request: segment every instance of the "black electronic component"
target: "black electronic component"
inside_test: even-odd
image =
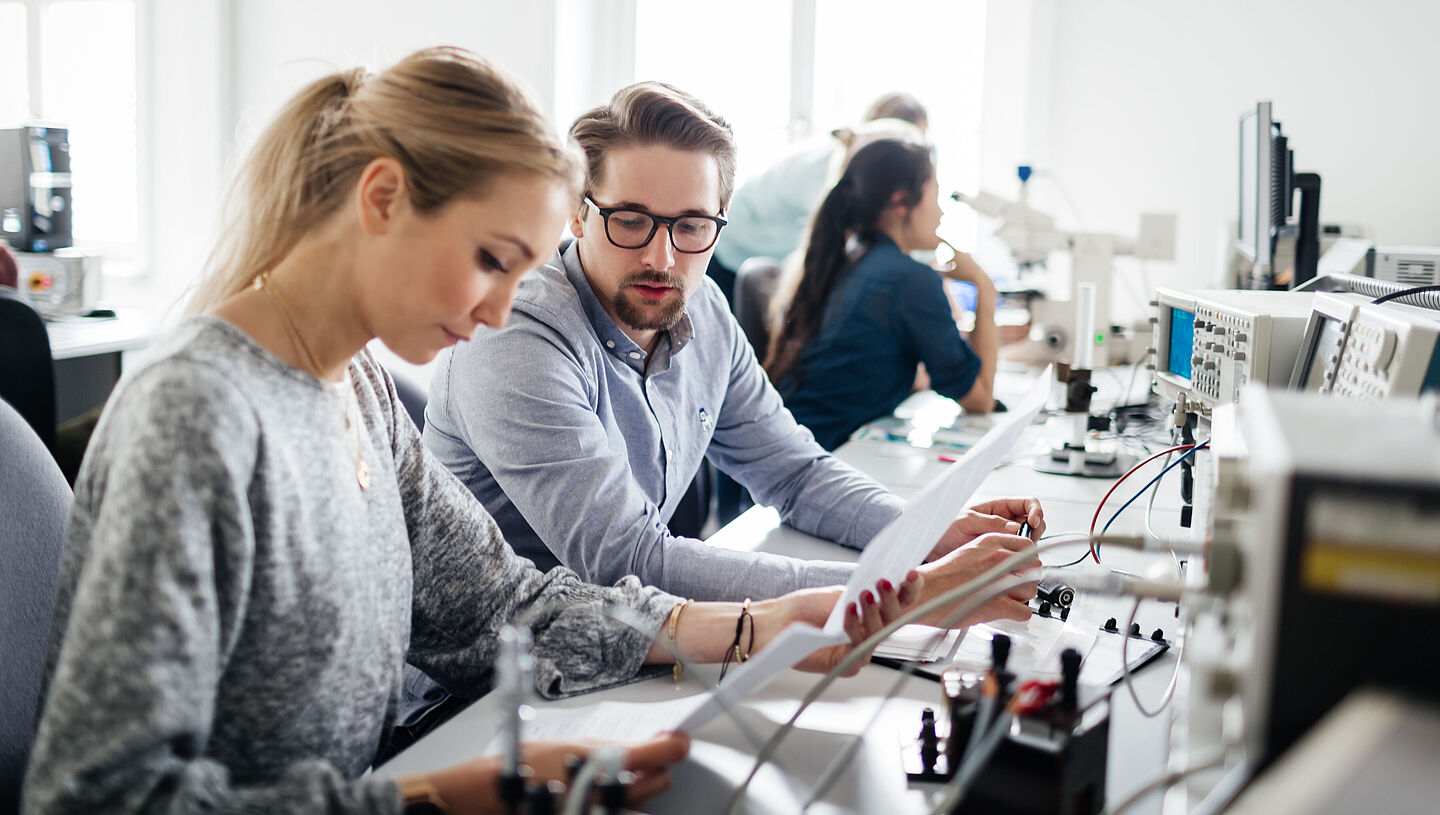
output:
[[[922,772],[934,774],[940,753],[939,748],[939,739],[936,727],[935,714],[933,708],[925,708],[922,712],[922,724],[920,733]]]
[[[525,803],[525,815],[555,815],[559,803],[563,800],[566,788],[563,783],[553,780],[547,783],[535,785],[528,790]]]
[[[527,775],[519,771],[513,773],[502,773],[497,781],[498,794],[505,811],[509,813],[520,813],[526,797]]]
[[[1108,699],[1081,705],[1079,679],[1081,655],[1069,648],[1061,656],[1061,681],[1048,700],[1037,706],[1017,708],[1015,723],[976,777],[967,796],[950,814],[1003,812],[1021,815],[1096,815],[1104,805],[1109,722]],[[934,711],[922,712],[922,725],[916,748],[905,753],[912,781],[947,782],[965,761],[965,752],[975,726],[992,727],[993,717],[979,723],[982,696],[995,690],[973,674],[951,668],[941,679],[949,714],[945,734],[936,734]],[[1004,644],[991,644],[998,668],[1003,665],[1009,649],[1008,637]],[[1012,702],[1003,690],[997,698],[985,704],[997,707]],[[1034,687],[1027,681],[1015,693],[1022,698]]]
[[[636,781],[636,777],[634,773],[627,771],[621,771],[612,779],[606,780],[599,784],[599,802],[605,815],[621,815],[624,811],[629,789]]]
[[[1061,608],[1069,606],[1073,603],[1075,596],[1074,588],[1054,580],[1042,580],[1037,585],[1037,597],[1044,601],[1049,602],[1052,606]]]

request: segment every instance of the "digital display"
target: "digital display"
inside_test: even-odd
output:
[[[1170,328],[1169,335],[1167,371],[1188,380],[1192,378],[1192,358],[1195,314],[1192,312],[1177,308],[1170,308]]]
[[[1340,322],[1328,317],[1323,317],[1317,338],[1308,359],[1302,380],[1298,383],[1301,390],[1318,392],[1324,380],[1324,372],[1331,356],[1338,356],[1344,339]]]

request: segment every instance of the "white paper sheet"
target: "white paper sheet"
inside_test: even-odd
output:
[[[848,638],[842,630],[838,636],[807,624],[795,623],[783,630],[775,639],[746,662],[731,671],[727,679],[710,692],[702,705],[689,714],[677,728],[686,732],[692,732],[712,719],[728,706],[733,706],[751,696],[785,670],[794,666],[818,649],[846,642]]]
[[[973,447],[912,499],[900,514],[866,546],[842,597],[833,610],[825,626],[827,632],[843,634],[845,609],[859,598],[860,592],[876,585],[883,577],[898,585],[910,570],[921,563],[979,486],[997,466],[1045,405],[1052,386],[1052,369],[1048,367],[1018,406],[1000,421]]]
[[[919,565],[980,484],[1000,462],[1043,407],[1051,390],[1052,368],[1047,368],[1020,404],[947,471],[932,481],[866,548],[853,575],[823,630],[802,624],[791,625],[747,662],[733,671],[726,681],[708,694],[707,700],[687,716],[677,729],[692,733],[726,708],[742,702],[780,674],[819,649],[848,641],[844,628],[844,608],[865,589],[873,586],[883,577],[898,585],[909,570]]]

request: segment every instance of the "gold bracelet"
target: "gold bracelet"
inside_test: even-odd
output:
[[[693,602],[693,599],[686,599],[675,606],[669,616],[669,636],[675,661],[673,667],[673,682],[678,683],[682,677],[683,671],[677,637],[677,629],[680,616],[686,606]]]
[[[435,785],[426,776],[410,776],[400,779],[397,783],[402,802],[402,811],[408,815],[412,813],[427,815],[434,813],[449,813],[450,809],[439,793]]]

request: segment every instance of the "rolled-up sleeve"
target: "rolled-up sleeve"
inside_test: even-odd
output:
[[[644,494],[632,475],[624,438],[608,432],[596,409],[602,395],[596,374],[598,350],[572,341],[533,316],[517,311],[507,329],[465,348],[464,371],[453,371],[445,398],[445,430],[475,453],[500,489],[559,562],[591,583],[612,584],[628,575],[675,595],[707,600],[773,597],[798,588],[843,583],[854,568],[847,564],[805,560],[764,553],[739,552],[712,547],[700,540],[672,535],[658,507]],[[508,371],[502,383],[476,373]]]

